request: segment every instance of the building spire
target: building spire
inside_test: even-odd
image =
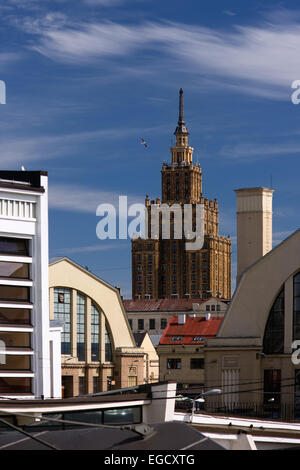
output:
[[[183,90],[184,89],[180,88],[179,95],[179,115],[178,124],[175,130],[174,135],[181,134],[189,135],[188,131],[185,125],[184,116],[184,109],[183,94]]]

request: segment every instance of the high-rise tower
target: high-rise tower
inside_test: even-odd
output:
[[[176,138],[176,145],[171,147],[171,162],[162,164],[162,199],[151,200],[146,196],[145,202],[149,215],[153,204],[159,208],[163,204],[170,206],[176,204],[181,206],[183,218],[184,204],[191,204],[194,210],[197,204],[202,204],[204,208],[204,244],[201,250],[187,251],[185,245],[186,239],[176,239],[172,230],[174,219],[171,213],[171,234],[170,239],[163,239],[162,234],[162,219],[160,219],[159,237],[144,239],[139,238],[132,241],[132,294],[133,298],[203,298],[210,296],[219,296],[225,299],[231,299],[231,238],[220,237],[218,233],[218,204],[216,199],[212,200],[205,198],[202,193],[202,172],[199,165],[193,163],[193,149],[188,142],[189,135],[184,118],[183,89],[179,90],[179,119],[174,134]]]

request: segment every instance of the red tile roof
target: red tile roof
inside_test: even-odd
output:
[[[202,300],[204,299],[197,298],[179,299],[175,298],[173,299],[147,299],[139,300],[125,299],[123,300],[125,311],[130,312],[155,311],[193,311],[193,304],[197,303],[200,304],[205,302],[209,299]]]
[[[201,344],[208,338],[213,338],[216,336],[222,321],[222,318],[211,318],[207,320],[205,317],[189,317],[187,314],[184,324],[178,324],[178,316],[172,316],[162,336],[159,344],[162,345],[194,344]]]

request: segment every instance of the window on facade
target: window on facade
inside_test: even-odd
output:
[[[221,309],[219,304],[217,304],[217,311],[220,311]]]
[[[171,341],[177,342],[175,341],[181,341],[182,340],[182,336],[173,336],[171,339]]]
[[[263,345],[263,352],[266,354],[279,354],[284,352],[284,289],[282,289],[276,299],[270,311],[265,330]]]
[[[1,351],[0,353],[0,370],[21,371],[30,371],[31,367],[31,358],[30,356],[22,355],[3,355],[1,359]]]
[[[31,334],[26,332],[14,332],[16,331],[6,332],[0,331],[0,336],[1,346],[5,346],[5,348],[30,348],[31,346]]]
[[[168,358],[167,361],[167,369],[181,369],[181,364],[182,366],[181,359],[179,358]]]
[[[85,296],[81,295],[82,294],[77,293],[77,356],[79,361],[84,361],[85,359],[85,308],[86,310],[85,304],[86,304],[85,300]]]
[[[276,369],[271,369],[267,370],[264,370],[264,404],[270,404],[274,403],[276,404],[280,403],[281,380],[281,371]]]
[[[293,335],[293,339],[295,340],[299,340],[300,338],[300,272],[294,276],[293,283]]]
[[[133,327],[133,323],[132,319],[128,319],[129,325],[132,331]]]
[[[144,328],[144,319],[138,319],[138,330],[143,330]]]
[[[206,305],[206,311],[210,311],[210,305]]]
[[[106,325],[105,330],[105,361],[108,362],[112,362],[112,343],[109,331]]]
[[[1,285],[0,288],[0,300],[7,301],[20,302],[25,301],[29,302],[30,300],[30,288],[26,287]]]
[[[99,330],[100,324],[99,326],[100,318],[100,313],[99,311],[93,303],[91,306],[91,360],[94,361],[98,361],[100,360],[99,353]]]
[[[148,275],[148,281],[152,281],[152,275]]]
[[[31,310],[27,309],[11,308],[4,308],[0,307],[0,323],[13,324],[31,324]]]
[[[137,256],[137,261],[141,261],[142,260],[142,256],[143,255],[139,254]]]
[[[29,240],[15,238],[9,237],[0,237],[0,254],[2,255],[6,255],[29,256]]]
[[[1,394],[8,393],[31,393],[32,389],[31,378],[25,377],[18,378],[14,377],[0,377],[0,392]]]
[[[71,338],[70,334],[71,312],[71,293],[69,289],[61,288],[54,288],[54,319],[58,320],[63,322],[63,330],[61,336],[61,354],[71,354]]]
[[[85,381],[85,377],[83,376],[79,376],[79,380],[78,387],[79,388],[78,393],[79,391],[79,396],[81,396],[85,394],[86,392]]]
[[[152,261],[152,254],[148,254],[148,261]]]
[[[99,378],[98,376],[93,376],[93,393],[97,393],[98,392],[98,388]]]
[[[190,368],[193,369],[204,369],[204,359],[202,358],[191,358],[190,361]]]
[[[155,319],[150,319],[149,322],[149,329],[151,330],[155,330]]]
[[[300,416],[300,369],[296,369],[298,370],[295,370],[295,391],[294,396],[294,414],[295,418],[299,418]]]
[[[160,327],[163,331],[166,327],[167,325],[167,319],[163,318],[160,320]]]
[[[27,279],[29,279],[29,264],[27,263],[23,263],[9,262],[1,261],[0,264],[0,277],[5,278]]]
[[[215,304],[211,305],[211,311],[215,311],[215,305],[213,305]]]

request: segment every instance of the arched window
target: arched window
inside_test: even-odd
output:
[[[300,272],[299,272],[294,276],[293,281],[293,339],[295,340],[299,340],[300,338]]]
[[[86,301],[85,296],[81,295],[82,294],[77,293],[77,356],[79,361],[85,361],[85,308],[86,310],[85,303],[86,305],[85,299]]]
[[[61,354],[71,354],[71,339],[70,334],[71,312],[71,294],[69,289],[61,288],[54,288],[54,319],[59,320],[63,322],[63,330],[61,336]]]
[[[109,332],[107,326],[105,326],[105,362],[112,362],[112,346]]]
[[[94,361],[99,361],[100,358],[99,353],[99,319],[100,313],[99,311],[93,303],[91,306],[91,360]]]
[[[284,353],[284,288],[282,288],[273,305],[270,311],[268,319],[265,330],[263,345],[263,352],[266,354],[280,354]]]

